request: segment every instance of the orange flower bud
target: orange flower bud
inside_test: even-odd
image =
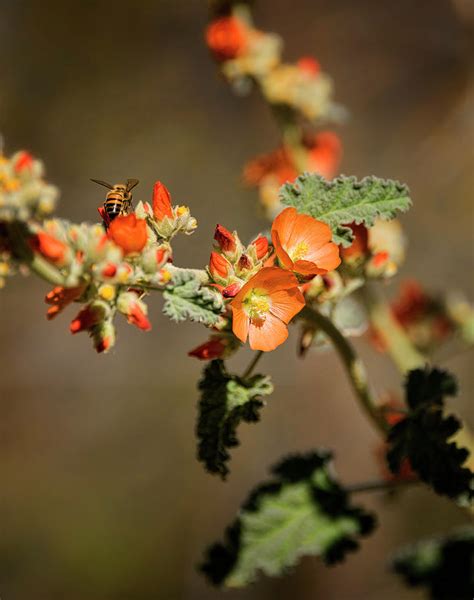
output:
[[[173,217],[171,202],[171,197],[169,192],[165,185],[159,181],[154,184],[153,193],[153,202],[152,200],[154,218],[159,221],[161,221],[166,217]]]
[[[213,278],[218,279],[224,279],[228,276],[229,272],[229,268],[230,264],[225,257],[218,253],[213,251],[210,256],[209,267],[210,272]]]
[[[226,349],[225,344],[219,339],[211,339],[187,353],[189,356],[194,357],[200,360],[211,360],[221,358]]]
[[[80,297],[84,290],[85,286],[81,285],[73,288],[67,288],[60,286],[54,288],[45,296],[45,302],[51,306],[47,311],[47,319],[50,320],[57,316],[65,308],[76,299]]]
[[[247,32],[244,24],[234,17],[225,17],[214,20],[207,28],[205,36],[207,45],[214,55],[217,60],[223,61],[233,59],[240,55],[245,51],[247,44]]]
[[[39,253],[52,262],[58,264],[64,263],[65,254],[68,247],[65,244],[47,233],[41,232],[33,236],[31,244],[34,251]]]
[[[256,255],[258,260],[260,260],[268,253],[268,249],[269,245],[268,240],[265,236],[260,236],[255,240],[251,243],[256,246]]]
[[[143,219],[137,219],[135,214],[134,213],[124,216],[119,216],[114,219],[110,225],[108,232],[109,238],[123,250],[125,254],[128,254],[140,252],[146,244],[148,238],[146,221]]]
[[[111,346],[111,342],[110,338],[106,337],[97,341],[96,345],[95,343],[95,348],[98,353],[102,353],[107,351],[110,347]]]
[[[224,227],[218,224],[215,231],[214,238],[217,242],[220,249],[224,252],[228,252],[233,253],[236,249],[236,243],[234,235],[228,230]]]
[[[305,56],[300,58],[297,62],[298,68],[302,71],[313,77],[317,76],[320,73],[321,69],[320,63],[313,57],[309,56]]]
[[[374,267],[379,268],[383,266],[387,261],[389,258],[389,253],[386,251],[380,251],[375,254],[372,258],[372,262]]]
[[[14,165],[14,169],[16,173],[20,173],[32,167],[34,160],[31,154],[25,151],[19,153]]]

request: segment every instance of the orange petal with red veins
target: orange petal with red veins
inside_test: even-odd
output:
[[[235,300],[231,303],[232,313],[233,313],[232,326],[234,335],[244,343],[247,341],[249,330],[249,318],[243,309],[234,305]]]
[[[286,340],[288,336],[288,330],[286,325],[277,317],[271,313],[267,313],[264,321],[259,324],[250,323],[249,332],[249,340],[251,349],[255,350],[272,351]]]
[[[299,260],[294,263],[293,270],[297,273],[301,275],[307,276],[322,275],[326,274],[328,272],[326,269],[320,268],[313,262],[304,260]]]
[[[298,214],[296,217],[294,226],[285,248],[290,249],[301,243],[308,244],[308,253],[304,259],[312,260],[310,253],[316,251],[326,243],[332,241],[332,231],[328,225],[308,215]]]
[[[271,305],[270,312],[285,323],[288,323],[295,315],[301,311],[305,304],[304,298],[301,292],[298,288],[293,288],[290,290],[283,290],[276,292],[271,295]]]

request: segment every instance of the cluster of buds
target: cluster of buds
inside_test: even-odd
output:
[[[372,227],[367,228],[363,225],[350,224],[354,237],[351,247],[341,249],[341,255],[345,272],[353,277],[384,278],[390,278],[397,273],[405,258],[406,242],[402,227],[399,221],[395,219],[389,221],[377,219]]]
[[[263,94],[269,103],[279,107],[284,106],[299,113],[302,117],[311,122],[332,119],[339,120],[343,111],[333,103],[333,84],[329,76],[321,71],[318,61],[311,57],[302,57],[294,64],[281,62],[282,42],[279,36],[259,31],[252,26],[249,14],[240,7],[227,16],[221,16],[211,21],[206,31],[206,43],[220,67],[222,74],[240,91],[246,91],[252,81],[257,82]]]
[[[58,194],[58,189],[48,183],[43,179],[44,171],[42,162],[32,157],[28,152],[20,151],[7,158],[0,153],[0,226],[2,222],[25,221],[32,219],[39,220],[51,214],[55,207]],[[0,239],[2,234],[0,230]]]
[[[85,224],[75,225],[59,219],[50,219],[41,224],[31,223],[29,243],[31,250],[52,265],[63,283],[52,290],[46,297],[46,301],[50,306],[47,313],[49,319],[54,318],[72,302],[79,302],[84,306],[71,324],[71,332],[88,331],[98,352],[106,352],[115,344],[114,318],[117,312],[126,316],[128,322],[145,331],[151,328],[147,316],[147,308],[142,299],[148,288],[164,289],[171,278],[169,263],[172,259],[171,240],[179,231],[190,235],[198,225],[186,206],[172,206],[169,191],[160,181],[154,185],[152,204],[140,202],[135,212],[108,221],[106,231],[101,224]]]
[[[269,255],[269,243],[267,238],[261,235],[246,247],[241,242],[236,232],[232,233],[222,226],[217,224],[214,237],[216,245],[210,256],[208,271],[211,281],[222,293],[225,298],[234,298],[246,282],[262,268]]]
[[[260,203],[267,218],[273,219],[283,208],[279,200],[279,189],[285,182],[293,182],[298,175],[302,166],[304,171],[316,173],[330,180],[336,175],[342,156],[342,145],[339,137],[332,131],[322,131],[318,133],[307,134],[303,137],[301,150],[298,154],[298,166],[291,148],[283,146],[270,153],[259,156],[251,160],[245,167],[243,175],[246,184],[258,188]]]
[[[399,294],[390,305],[393,316],[404,329],[413,345],[422,352],[431,352],[451,336],[458,334],[468,344],[474,343],[474,309],[467,301],[452,294],[446,297],[430,295],[414,280],[408,280],[402,283]],[[384,343],[376,333],[372,333],[372,340],[379,350],[385,351]]]

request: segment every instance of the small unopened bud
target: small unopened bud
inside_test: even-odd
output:
[[[227,259],[219,253],[213,251],[210,256],[209,269],[212,277],[217,281],[226,280],[230,272],[231,266]]]
[[[236,296],[240,290],[242,286],[241,284],[236,282],[226,287],[222,290],[222,293],[223,297],[227,298],[231,298]]]
[[[260,260],[268,253],[268,249],[269,245],[268,240],[265,236],[260,236],[255,240],[251,243],[255,246],[257,259]]]
[[[237,247],[236,241],[234,235],[228,230],[224,227],[218,224],[215,230],[214,238],[218,244],[219,247],[222,252],[231,254],[235,252]]]
[[[221,338],[212,338],[203,344],[195,348],[188,353],[188,356],[194,357],[203,360],[211,360],[215,359],[222,358],[226,350],[226,346]]]
[[[159,181],[154,184],[153,193],[153,202],[152,200],[153,212],[154,218],[158,221],[162,221],[166,217],[172,218],[173,216],[172,208],[171,203],[171,197],[169,192],[165,185]]]

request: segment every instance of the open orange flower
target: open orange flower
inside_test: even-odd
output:
[[[331,241],[332,233],[329,226],[308,215],[298,214],[295,208],[289,207],[282,211],[275,219],[272,226],[272,240],[279,261],[287,269],[295,272],[304,276],[324,275],[338,267],[340,263],[339,250],[338,246]]]
[[[147,228],[145,219],[137,219],[136,215],[133,213],[125,216],[119,216],[114,219],[110,225],[108,232],[108,236],[116,244],[121,247],[125,254],[130,254],[139,252],[143,249],[147,242]]]
[[[302,294],[298,287],[298,281],[294,275],[277,267],[268,267],[262,269],[244,285],[240,291],[230,304],[233,314],[233,333],[244,343],[249,337],[250,347],[255,350],[269,351],[273,350],[287,339],[288,335],[287,324],[304,306],[305,302]]]

